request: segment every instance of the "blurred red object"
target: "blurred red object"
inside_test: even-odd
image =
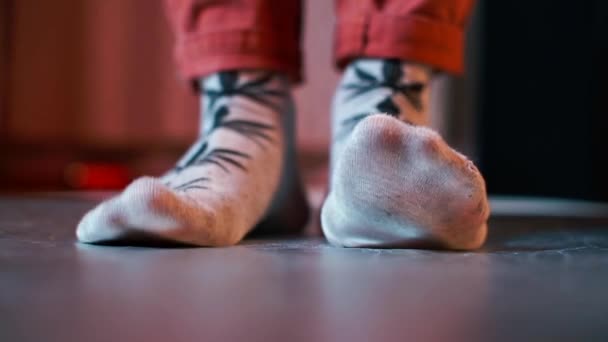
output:
[[[96,190],[121,189],[125,187],[132,179],[131,173],[127,167],[121,164],[99,163],[74,163],[67,166],[65,172],[65,178],[68,185],[75,189],[82,190]]]

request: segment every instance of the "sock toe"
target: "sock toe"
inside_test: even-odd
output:
[[[120,232],[120,228],[112,222],[111,218],[113,212],[117,212],[117,203],[118,198],[113,198],[106,202],[102,203],[87,213],[79,223],[77,227],[76,234],[78,241],[85,243],[95,243],[110,240],[116,238]]]

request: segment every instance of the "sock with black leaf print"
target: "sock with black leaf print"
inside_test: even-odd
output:
[[[163,241],[205,246],[223,246],[237,244],[245,235],[262,222],[290,225],[294,232],[306,222],[308,208],[303,197],[295,162],[293,103],[288,79],[280,74],[261,71],[228,71],[214,74],[201,80],[201,106],[205,111],[200,137],[174,168],[160,178],[144,177],[135,180],[119,195],[102,203],[83,217],[77,229],[77,237],[81,242],[94,243],[110,241]],[[292,222],[276,222],[285,217]],[[290,213],[281,213],[287,208]]]
[[[333,109],[333,131],[330,192],[322,208],[321,218],[324,234],[332,244],[350,247],[418,247],[460,249],[476,249],[485,241],[489,211],[484,180],[472,162],[448,146],[438,134],[426,127],[429,92],[430,69],[424,66],[391,59],[364,59],[355,61],[348,66],[334,98]]]

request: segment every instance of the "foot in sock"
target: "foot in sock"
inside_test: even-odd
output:
[[[332,160],[330,192],[322,208],[321,216],[323,231],[332,244],[350,247],[395,247],[473,249],[480,247],[485,241],[489,211],[484,180],[472,162],[448,146],[437,133],[423,126],[428,122],[426,113],[428,94],[429,70],[422,66],[391,60],[358,60],[348,67],[334,99]]]
[[[275,73],[249,71],[216,73],[201,81],[201,108],[205,108],[200,137],[173,169],[160,178],[144,177],[135,180],[119,195],[103,203],[85,215],[76,229],[79,241],[92,243],[122,240],[175,242],[203,246],[220,246],[236,244],[261,221],[273,229],[279,226],[294,231],[302,227],[307,218],[307,207],[302,194],[295,163],[293,104],[287,79]]]

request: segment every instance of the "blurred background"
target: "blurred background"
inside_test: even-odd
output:
[[[172,63],[172,39],[160,0],[0,0],[0,191],[86,190],[119,189],[133,178],[143,174],[156,175],[169,168],[195,139],[198,123],[197,98],[177,76]],[[433,83],[432,123],[454,147],[475,159],[485,176],[490,194],[567,198],[608,201],[608,4],[605,0],[572,2],[563,0],[498,1],[480,0],[477,5],[467,36],[466,74],[462,77],[438,76]],[[296,91],[300,160],[307,182],[324,180],[329,139],[329,104],[339,76],[332,67],[333,2],[328,0],[306,0],[304,46],[307,83]]]

